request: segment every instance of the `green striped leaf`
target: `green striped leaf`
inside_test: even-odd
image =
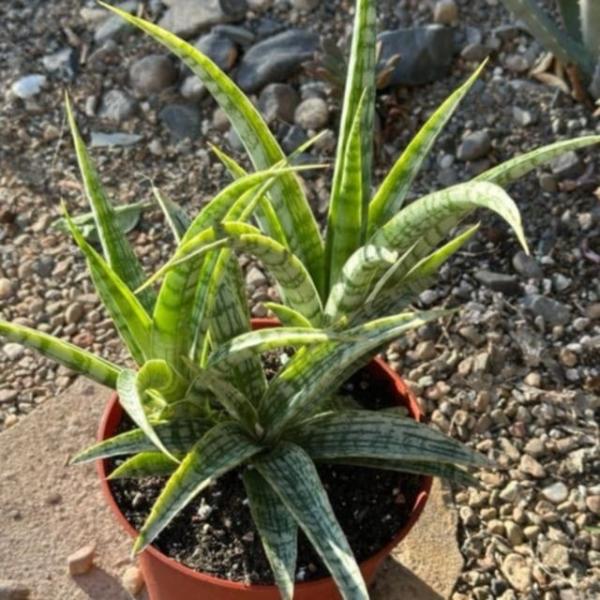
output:
[[[106,360],[96,356],[74,345],[52,336],[24,326],[10,323],[0,320],[0,335],[11,341],[16,342],[38,351],[45,356],[76,372],[83,374],[94,381],[115,389],[117,381],[121,368]]]
[[[558,0],[557,2],[565,28],[567,31],[570,37],[580,44],[583,42],[582,33],[581,13],[580,12],[579,0]]]
[[[240,335],[217,347],[209,358],[208,367],[218,367],[227,370],[229,366],[249,356],[257,355],[272,349],[310,345],[334,341],[348,341],[348,337],[342,333],[331,332],[323,330],[297,327],[278,327],[278,328],[258,330]]]
[[[509,160],[482,173],[473,180],[476,181],[487,181],[504,187],[515,181],[539,167],[549,163],[559,156],[569,151],[575,150],[600,143],[600,136],[597,135],[593,136],[586,136],[554,143],[537,149]]]
[[[300,526],[328,569],[336,583],[340,593],[345,600],[369,600],[368,592],[360,571],[346,538],[333,512],[331,505],[312,461],[303,449],[291,443],[281,443],[269,453],[256,459],[253,463],[259,472],[275,491],[289,512]]]
[[[156,390],[168,402],[174,402],[183,398],[186,394],[188,387],[188,382],[165,361],[160,359],[146,361],[137,374],[137,385],[140,390]]]
[[[349,313],[361,306],[364,302],[367,294],[375,277],[379,276],[389,269],[393,267],[398,259],[398,253],[383,247],[372,244],[367,244],[356,251],[348,260],[344,266],[338,280],[332,287],[324,312],[330,321],[334,321],[341,316]]]
[[[80,464],[113,457],[154,451],[156,447],[154,443],[150,441],[142,429],[133,429],[98,443],[75,455],[69,463],[74,464]],[[190,449],[212,425],[210,421],[197,419],[185,419],[172,421],[150,422],[156,433],[172,454],[187,453]]]
[[[247,470],[244,474],[244,483],[249,502],[252,518],[259,532],[264,550],[283,600],[293,600],[297,554],[297,533],[298,527],[294,519],[267,481],[256,470]]]
[[[145,278],[143,270],[129,243],[120,230],[118,217],[108,199],[78,129],[73,113],[68,95],[65,95],[65,106],[86,195],[91,207],[94,216],[96,227],[105,259],[118,276],[132,291],[141,285]],[[139,298],[146,309],[151,310],[154,303],[154,294],[149,289]]]
[[[187,504],[204,489],[222,475],[238,466],[258,453],[262,449],[249,440],[235,424],[225,423],[217,425],[207,432],[185,457],[175,472],[170,478],[152,509],[134,545],[134,552],[140,552],[146,548]]]
[[[169,476],[175,471],[179,463],[159,452],[142,452],[134,456],[127,459],[110,473],[107,479],[112,480],[128,478],[140,478],[156,476]]]
[[[394,471],[419,475],[438,477],[458,486],[465,486],[478,487],[479,481],[463,469],[450,464],[430,462],[408,461],[397,461],[373,459],[350,459],[329,460],[323,461],[329,463],[342,464],[360,467]]]
[[[367,217],[367,210],[371,192],[373,137],[375,110],[376,18],[376,8],[374,0],[357,0],[355,10],[352,43],[348,65],[335,166],[331,192],[330,211],[328,219],[328,232],[332,227],[332,212],[338,203],[343,201],[340,195],[343,180],[347,171],[345,163],[354,119],[364,94],[364,104],[361,110],[360,136],[361,140],[361,202],[362,206],[361,227],[362,234],[361,239],[365,240]],[[328,273],[327,290],[334,281],[334,273]],[[327,255],[327,265],[331,264],[332,255]],[[334,214],[339,218],[340,212],[336,210]]]
[[[65,207],[65,217],[69,231],[86,258],[87,263],[94,285],[116,328],[135,361],[139,364],[143,363],[145,359],[149,358],[152,322],[145,309],[135,295],[103,259],[86,241],[81,233],[70,218]]]
[[[380,186],[369,207],[369,234],[373,233],[397,213],[403,204],[415,178],[419,172],[425,159],[429,154],[435,142],[461,102],[480,75],[487,61],[486,61],[470,76],[468,80],[448,97],[426,122],[420,130],[414,137],[394,165]]]
[[[351,373],[347,371],[359,360],[366,360],[372,352],[411,329],[416,328],[431,320],[450,314],[449,311],[424,311],[415,313],[406,313],[373,321],[345,331],[346,336],[360,340],[355,342],[331,342],[319,345],[307,352],[300,351],[294,355],[285,368],[271,383],[261,404],[260,416],[269,436],[275,436],[287,425],[299,416],[309,416],[312,407],[325,397],[333,393],[342,380],[341,376],[348,377]]]
[[[358,459],[372,459],[396,461],[411,461],[435,463],[444,463],[469,466],[481,466],[489,464],[486,458],[457,441],[426,425],[389,411],[348,410],[315,418],[289,434],[292,440],[303,448],[315,460],[333,460],[345,458]]]
[[[139,385],[138,376],[137,372],[127,369],[121,371],[117,380],[117,390],[119,397],[119,402],[125,411],[132,420],[145,434],[154,445],[166,455],[175,460],[175,456],[170,452],[159,437],[146,413],[145,407],[146,401],[145,395],[148,389]]]
[[[299,312],[287,306],[273,302],[262,302],[263,306],[272,312],[283,326],[294,327],[312,328],[312,324]]]
[[[226,114],[245,147],[256,169],[266,169],[286,158],[275,138],[268,128],[259,112],[233,81],[208,58],[193,46],[167,31],[149,22],[103,3],[101,4],[119,15],[126,21],[141,29],[176,55],[197,75]],[[315,218],[298,179],[290,173],[283,176],[275,184],[270,194],[271,203],[286,236],[286,241],[291,251],[298,255],[306,266],[318,287],[323,282],[323,245]],[[267,231],[270,235],[275,232]]]
[[[363,198],[364,191],[362,185],[362,124],[366,94],[366,90],[357,106],[342,162],[339,189],[335,195],[331,195],[328,220],[326,246],[326,255],[329,281],[333,282],[337,280],[340,271],[345,262],[356,249],[360,247],[365,235],[365,228],[363,224],[363,205],[368,203],[368,199]]]

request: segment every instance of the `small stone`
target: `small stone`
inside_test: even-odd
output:
[[[290,154],[298,148],[302,144],[307,141],[308,138],[304,129],[296,125],[292,125],[289,129],[285,136],[282,140],[282,146],[286,153]]]
[[[503,522],[497,519],[491,519],[487,525],[487,529],[490,534],[495,535],[504,536],[506,532],[505,527]]]
[[[230,38],[217,33],[212,32],[204,36],[200,37],[198,41],[194,44],[196,48],[216,63],[220,68],[226,72],[230,71],[233,67],[236,61],[238,54],[237,46]]]
[[[559,504],[565,501],[568,497],[569,489],[564,483],[560,482],[555,483],[550,485],[543,488],[541,493],[543,497],[554,504]]]
[[[93,131],[91,133],[91,140],[90,147],[103,147],[126,146],[134,145],[143,139],[141,135],[137,134],[121,133],[123,132],[109,133]]]
[[[543,456],[546,452],[545,446],[542,440],[538,438],[533,438],[527,442],[524,448],[525,453],[530,455],[535,458]]]
[[[480,131],[476,131],[467,135],[463,140],[460,145],[457,152],[457,156],[460,160],[467,161],[474,161],[485,157],[491,151],[491,139],[489,133],[484,130]]]
[[[525,384],[534,387],[540,387],[542,380],[540,374],[536,372],[532,372],[527,374],[527,375],[524,379]]]
[[[329,118],[329,110],[326,102],[322,98],[313,97],[302,101],[295,110],[294,119],[297,124],[307,130],[319,130],[327,126]]]
[[[501,571],[509,582],[512,587],[521,592],[526,592],[529,588],[531,584],[532,574],[531,568],[524,557],[514,553],[512,554],[508,554],[501,565]]]
[[[159,118],[168,129],[174,142],[179,142],[186,138],[196,139],[201,133],[201,116],[199,110],[196,106],[189,104],[169,104],[162,109],[159,114]]]
[[[23,356],[25,351],[25,347],[20,344],[16,343],[6,343],[2,348],[2,350],[7,357],[12,361],[15,361],[19,359]]]
[[[84,574],[90,571],[94,564],[95,552],[96,548],[94,544],[90,544],[81,548],[72,554],[67,559],[68,568],[71,576],[75,576]]]
[[[144,96],[149,96],[160,92],[174,85],[177,80],[177,69],[171,60],[166,56],[158,54],[152,54],[135,61],[130,67],[129,72],[129,80],[134,90],[138,93]]]
[[[434,342],[429,340],[427,341],[419,342],[415,350],[414,355],[415,359],[419,361],[427,361],[433,359],[437,354]]]
[[[570,564],[569,549],[562,545],[557,543],[551,543],[546,548],[542,547],[541,556],[542,561],[545,567],[563,570],[569,568]]]
[[[538,280],[543,278],[543,271],[540,265],[534,258],[522,251],[518,251],[513,257],[512,262],[513,266],[518,273],[529,279],[534,279]]]
[[[78,302],[74,302],[68,306],[65,312],[65,319],[68,324],[75,324],[79,322],[83,318],[85,311],[84,306]]]
[[[600,320],[600,303],[596,303],[586,306],[585,313],[587,318],[593,320]]]
[[[537,121],[536,115],[532,112],[528,110],[515,106],[512,110],[514,121],[519,125],[523,127],[527,127],[533,124]]]
[[[481,283],[494,291],[500,292],[507,295],[517,295],[520,291],[520,286],[515,276],[506,274],[493,272],[488,270],[480,270],[475,273],[475,278]]]
[[[31,590],[26,585],[16,581],[0,579],[0,600],[27,600],[30,598]]]
[[[300,101],[299,95],[293,87],[286,84],[274,83],[266,86],[262,91],[259,97],[259,108],[265,119],[269,123],[280,120],[290,123],[294,122],[294,117],[295,111]]]
[[[318,48],[319,36],[315,33],[299,29],[292,29],[263,40],[253,46],[246,52],[237,69],[236,81],[245,92],[256,92],[269,83],[287,81],[301,66],[305,62],[311,59]]]
[[[144,579],[141,570],[136,566],[129,566],[122,575],[121,582],[125,590],[134,597],[138,595],[144,586]]]
[[[530,64],[527,58],[520,54],[512,54],[507,56],[505,61],[505,65],[507,69],[514,73],[522,73],[526,72],[530,68]]]
[[[103,97],[99,112],[100,117],[116,123],[120,123],[127,120],[136,114],[137,110],[137,102],[126,93],[120,90],[115,89],[107,92]]]
[[[8,388],[0,389],[0,405],[5,404],[12,402],[18,398],[18,394],[17,390],[12,389]]]
[[[298,10],[305,12],[309,12],[318,7],[322,0],[291,0],[292,6]]]
[[[73,48],[67,47],[49,55],[44,56],[42,59],[42,63],[47,71],[52,72],[69,81],[73,80],[78,70],[78,66],[77,54]]]
[[[600,495],[595,495],[586,497],[586,506],[592,513],[596,515],[600,515]]]
[[[261,270],[256,267],[252,267],[248,272],[246,276],[246,283],[250,289],[256,290],[256,289],[266,285],[267,283],[267,279]]]
[[[8,428],[14,425],[18,422],[18,418],[17,415],[11,413],[6,416],[4,420],[4,425],[7,429]]]
[[[433,17],[434,22],[445,25],[452,25],[458,21],[459,14],[458,13],[458,8],[454,0],[438,0],[434,6]]]
[[[2,277],[0,280],[0,299],[6,299],[10,298],[13,294],[14,290],[11,280]]]
[[[506,536],[510,543],[512,547],[514,547],[522,543],[524,538],[523,530],[518,524],[513,521],[505,521],[504,525],[506,532]]]
[[[525,298],[525,305],[536,315],[542,317],[547,324],[552,325],[566,325],[571,319],[571,312],[569,307],[549,297],[534,294]]]
[[[108,41],[113,41],[125,37],[133,28],[130,24],[126,22],[118,15],[113,15],[100,22],[94,33],[94,40],[99,44]],[[136,0],[131,0],[117,4],[118,7],[127,12],[131,13],[136,12],[138,4]]]
[[[559,360],[562,365],[566,367],[571,368],[577,365],[578,361],[577,355],[566,348],[561,348],[559,355]]]
[[[23,77],[14,82],[11,87],[11,90],[14,95],[21,99],[26,100],[38,95],[47,84],[47,80],[46,76],[39,74],[31,74]]]
[[[575,179],[583,173],[584,166],[578,155],[573,150],[568,152],[564,153],[552,161],[551,166],[552,173],[559,179]]]
[[[556,179],[552,174],[546,173],[542,173],[538,179],[540,187],[544,192],[549,193],[553,193],[557,192],[558,188],[558,183]]]
[[[207,92],[206,88],[200,79],[195,75],[191,75],[186,77],[180,89],[181,95],[185,98],[192,101],[196,101],[200,100],[205,96]]]
[[[536,460],[532,457],[526,454],[524,454],[521,458],[519,466],[519,470],[524,473],[528,474],[537,479],[545,478],[546,472],[543,466]]]

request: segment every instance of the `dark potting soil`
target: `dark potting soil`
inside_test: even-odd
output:
[[[163,553],[195,570],[230,580],[259,584],[273,584],[273,578],[256,529],[251,518],[239,468],[220,478],[184,509],[153,543]],[[318,471],[335,513],[359,562],[367,559],[387,544],[407,521],[417,493],[420,479],[416,476],[380,470],[338,465],[320,464]],[[110,482],[111,489],[122,512],[136,529],[140,529],[165,482],[165,478],[154,477],[135,480],[118,480]],[[374,380],[367,370],[362,370],[341,387],[341,393],[350,395],[367,409],[375,410],[392,406],[390,391]],[[300,531],[297,568],[297,581],[304,581],[328,575],[328,572],[304,535]],[[110,467],[117,465],[115,460]]]

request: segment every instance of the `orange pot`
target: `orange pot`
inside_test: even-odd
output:
[[[166,556],[151,545],[139,555],[139,559],[150,600],[279,600],[280,596],[276,587],[271,585],[248,585],[219,578],[195,571]],[[428,497],[432,483],[431,477],[421,477],[420,487],[407,522],[390,543],[370,558],[360,564],[361,571],[368,585],[372,582],[379,566],[392,550],[408,533],[421,514]],[[377,378],[392,384],[396,402],[407,409],[412,417],[419,422],[422,418],[415,396],[394,371],[379,359],[374,359],[367,368]],[[327,577],[295,585],[294,600],[341,600],[340,595],[332,578]],[[116,433],[123,413],[115,393],[109,400],[101,421],[98,433],[99,442],[111,437]],[[138,533],[127,520],[116,503],[106,479],[108,466],[107,461],[97,461],[97,471],[100,478],[103,494],[110,508],[123,528],[134,538]],[[260,329],[278,326],[278,321],[271,319],[252,319],[253,329]]]

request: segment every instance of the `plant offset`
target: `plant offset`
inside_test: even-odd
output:
[[[315,469],[315,461],[368,465],[379,468],[445,477],[465,484],[471,480],[466,468],[486,465],[486,459],[445,436],[392,410],[380,412],[345,407],[334,392],[388,343],[409,330],[448,313],[444,311],[417,312],[409,309],[420,293],[435,282],[437,270],[477,231],[477,225],[454,231],[477,208],[488,208],[504,218],[526,249],[519,211],[503,187],[564,152],[599,142],[598,136],[557,143],[503,163],[469,182],[435,192],[404,205],[413,182],[434,141],[476,79],[476,73],[431,116],[372,195],[372,139],[375,92],[375,5],[371,0],[358,1],[325,236],[323,240],[291,158],[286,158],[252,103],[216,65],[194,47],[157,26],[112,7],[117,14],[164,44],[195,72],[226,113],[244,145],[256,171],[249,174],[219,150],[218,154],[235,178],[191,221],[177,206],[157,196],[178,244],[174,257],[148,280],[122,232],[67,105],[78,161],[100,241],[101,254],[88,243],[73,219],[66,215],[67,227],[85,256],[96,289],[139,369],[125,369],[45,334],[0,321],[0,335],[35,348],[67,366],[117,390],[121,405],[137,427],[79,453],[74,462],[130,455],[111,477],[171,475],[134,545],[141,552],[196,495],[230,469],[242,469],[251,511],[283,599],[293,597],[298,528],[302,529],[333,576],[344,599],[368,599],[367,589]],[[236,251],[255,255],[271,273],[279,288],[282,302],[268,306],[284,325],[279,329],[252,331]],[[269,382],[259,359],[262,351],[294,346],[297,352]],[[162,281],[157,294],[153,284]]]

